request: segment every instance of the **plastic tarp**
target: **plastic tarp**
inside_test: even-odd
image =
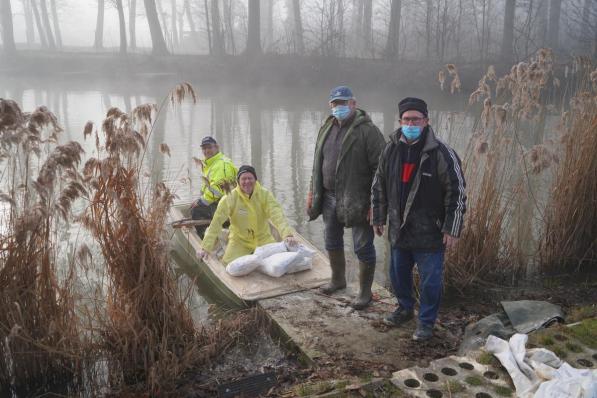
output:
[[[315,255],[316,251],[302,244],[288,246],[283,242],[277,242],[268,244],[256,248],[253,254],[240,257],[229,263],[225,270],[232,276],[243,276],[247,275],[255,270],[272,277],[278,278],[286,274],[294,273],[311,269],[313,256]]]
[[[562,361],[552,352],[543,348],[525,350],[528,335],[516,333],[507,341],[495,336],[489,336],[484,348],[495,355],[510,375],[516,390],[517,397],[524,398],[597,398],[597,369],[577,369]]]
[[[527,334],[533,331],[541,328],[554,322],[563,322],[564,318],[563,312],[559,306],[543,301],[522,300],[518,301],[502,301],[501,304],[513,327],[517,332]]]

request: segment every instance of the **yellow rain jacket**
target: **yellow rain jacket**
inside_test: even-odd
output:
[[[203,176],[209,181],[208,185],[204,180],[201,189],[201,197],[205,205],[211,204],[220,200],[224,193],[220,185],[225,182],[235,183],[237,170],[231,160],[225,156],[220,151],[216,155],[204,161]]]
[[[241,256],[253,253],[256,247],[266,244],[276,242],[270,231],[269,220],[274,226],[282,238],[293,235],[293,229],[289,227],[280,205],[271,193],[256,182],[253,193],[250,198],[238,186],[220,200],[216,211],[203,239],[202,248],[210,253],[215,247],[216,241],[222,228],[222,224],[228,219],[230,220],[230,232],[226,249],[222,261],[227,263]]]

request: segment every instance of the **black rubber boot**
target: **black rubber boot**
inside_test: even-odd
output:
[[[345,268],[346,266],[344,250],[328,251],[329,260],[332,271],[332,277],[330,282],[320,287],[321,292],[328,295],[338,290],[346,287]]]
[[[355,309],[360,310],[366,308],[369,304],[372,298],[372,294],[371,289],[374,277],[375,269],[375,264],[367,264],[359,261],[359,284],[360,290],[358,296],[351,302],[351,306]]]

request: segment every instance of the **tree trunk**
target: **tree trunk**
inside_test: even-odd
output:
[[[233,9],[234,1],[230,0],[224,0],[223,6],[224,8],[223,13],[224,11],[224,24],[226,28],[225,30],[227,34],[230,45],[231,46],[227,47],[231,50],[229,52],[233,55],[237,54],[236,53],[235,37],[234,33],[233,16],[234,12]],[[224,37],[224,43],[226,40]]]
[[[208,1],[204,0],[205,15],[206,21],[206,28],[208,39],[208,44],[209,54],[212,55],[213,53],[213,46],[212,35],[210,27],[210,16],[209,12]]]
[[[372,17],[372,0],[363,0],[364,4],[363,23],[363,47],[364,53],[374,57],[374,52],[372,40],[372,31],[371,27]]]
[[[35,41],[35,30],[33,17],[32,12],[30,5],[30,0],[22,0],[22,4],[23,6],[25,19],[26,29],[26,35],[27,43],[30,47]]]
[[[162,32],[159,21],[156,8],[155,0],[144,0],[145,9],[150,31],[152,42],[152,53],[155,55],[165,55],[169,54],[166,45]]]
[[[225,53],[223,35],[222,31],[220,13],[219,9],[218,0],[211,0],[211,9],[212,19],[211,17],[212,25],[212,29],[213,47],[212,45],[213,54],[217,56],[223,55]]]
[[[116,6],[119,18],[120,45],[120,54],[126,54],[127,50],[127,45],[126,28],[124,11],[123,6],[123,0],[116,0]]]
[[[458,5],[458,14],[456,32],[455,42],[456,48],[456,58],[459,59],[461,58],[460,48],[461,34],[461,28],[463,9],[462,4],[462,0],[459,0]]]
[[[98,0],[98,10],[96,22],[95,39],[94,44],[94,48],[99,49],[103,48],[103,39],[104,17],[104,0]]]
[[[170,0],[171,2],[171,22],[172,36],[173,48],[177,48],[179,46],[178,37],[177,17],[177,13],[176,0]]]
[[[129,30],[130,48],[133,50],[137,49],[136,48],[136,0],[130,0],[129,7]]]
[[[48,43],[46,38],[38,8],[37,7],[36,0],[31,0],[31,4],[32,10],[34,15],[38,33],[40,37],[40,41],[43,48],[47,48],[48,47]]]
[[[562,0],[550,0],[549,16],[549,20],[548,41],[549,46],[556,52],[559,48],[559,25],[560,21],[561,9]]]
[[[56,47],[55,41],[50,22],[47,4],[46,5],[46,0],[40,0],[40,4],[41,12],[42,19],[48,41],[49,47],[51,49],[55,49]]]
[[[264,47],[266,51],[271,49],[274,40],[273,39],[273,0],[265,0],[264,7],[265,5],[264,12],[264,26],[265,24],[264,31]]]
[[[56,4],[56,0],[51,0],[51,6],[52,18],[55,36],[56,36],[56,43],[58,47],[58,48],[62,48],[62,39],[59,20],[57,10]]]
[[[158,22],[161,18],[162,23],[161,25],[163,32],[163,36],[167,45],[167,49],[168,47],[168,43],[171,50],[173,47],[172,42],[172,38],[169,32],[168,28],[167,17],[164,12],[162,2],[161,0],[156,2],[159,17],[158,18]]]
[[[386,57],[389,59],[396,60],[398,57],[399,41],[399,36],[401,13],[401,0],[391,0],[391,11],[387,42],[386,47]]]
[[[11,5],[10,0],[0,0],[0,20],[2,27],[2,36],[3,46],[4,52],[8,55],[12,55],[16,53],[16,47],[14,37],[13,22],[13,18]]]
[[[249,0],[248,19],[248,32],[246,50],[246,55],[256,55],[262,52],[261,48],[260,35],[260,7],[259,0]]]
[[[338,0],[338,16],[337,21],[338,19],[338,33],[339,51],[339,55],[343,57],[345,56],[345,40],[344,23],[344,19],[345,9],[343,0]]]
[[[544,0],[538,2],[538,21],[537,42],[539,47],[543,47],[547,46],[548,24],[548,2]]]
[[[431,40],[432,18],[433,5],[431,0],[426,0],[426,38],[425,36],[426,41],[425,45],[426,57],[429,61],[431,54]]]
[[[508,64],[513,61],[513,51],[514,29],[515,12],[516,4],[516,0],[506,0],[505,7],[504,20],[503,37],[501,53],[501,61]]]
[[[293,28],[294,38],[295,52],[301,56],[304,52],[304,46],[303,29],[300,2],[299,0],[292,0],[293,8],[293,20],[294,30]]]

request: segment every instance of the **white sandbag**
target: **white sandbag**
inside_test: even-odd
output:
[[[242,256],[232,261],[227,265],[226,270],[230,275],[235,276],[242,276],[246,275],[250,273],[262,265],[262,260],[255,254],[248,255]]]
[[[303,244],[299,244],[297,245],[290,246],[286,245],[288,251],[293,252],[297,252],[303,257],[313,257],[317,251],[306,246]]]
[[[312,257],[301,257],[297,256],[297,259],[294,261],[289,265],[286,273],[291,274],[295,273],[312,269]]]
[[[267,275],[274,277],[280,277],[287,272],[289,267],[297,258],[301,259],[297,252],[284,252],[282,253],[278,253],[268,257],[262,260],[262,264],[259,268],[259,271]]]
[[[288,252],[285,242],[276,242],[264,245],[256,248],[253,254],[258,256],[259,258],[264,259],[278,253]]]

